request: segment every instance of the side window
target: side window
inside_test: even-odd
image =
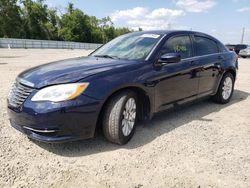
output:
[[[167,40],[160,52],[161,56],[162,55],[169,53],[178,53],[180,54],[182,59],[183,59],[187,58],[192,57],[192,48],[191,41],[189,36],[176,36],[178,37],[174,37]]]
[[[195,42],[196,52],[196,56],[199,56],[212,54],[217,53],[219,52],[218,47],[215,41],[212,40],[204,37],[195,36]]]

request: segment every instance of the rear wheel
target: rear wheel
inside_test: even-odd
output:
[[[135,93],[131,91],[125,91],[118,94],[112,98],[110,100],[106,106],[104,113],[103,122],[103,131],[105,136],[109,141],[122,145],[127,143],[132,137],[134,133],[137,115],[137,97]]]
[[[229,102],[232,96],[234,88],[234,84],[235,80],[232,74],[228,72],[228,73],[225,74],[222,79],[219,87],[217,92],[215,96],[213,96],[214,101],[223,104],[225,104]]]

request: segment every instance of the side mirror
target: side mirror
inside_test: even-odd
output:
[[[162,66],[167,64],[178,63],[181,61],[181,55],[178,53],[168,53],[163,55],[158,59],[157,64]]]

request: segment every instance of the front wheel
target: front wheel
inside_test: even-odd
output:
[[[121,145],[125,144],[132,138],[133,134],[134,134],[138,108],[137,103],[137,97],[135,93],[131,91],[124,91],[120,93],[111,98],[107,105],[106,105],[103,118],[103,132],[105,137],[110,141]]]
[[[213,96],[214,101],[218,103],[225,104],[229,102],[232,96],[234,89],[234,84],[235,80],[232,74],[228,72],[228,73],[225,74],[222,79],[219,87],[217,92],[215,96]]]

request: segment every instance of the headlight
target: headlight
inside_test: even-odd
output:
[[[69,100],[74,99],[82,93],[88,87],[89,83],[75,83],[71,84],[66,84],[51,86],[45,88],[39,91],[33,96],[31,100],[34,101],[45,101],[58,102],[65,101]]]

